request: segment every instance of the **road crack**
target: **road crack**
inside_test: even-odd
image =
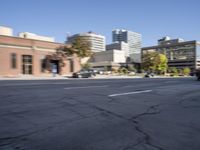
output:
[[[132,121],[135,125],[135,129],[140,133],[143,135],[144,135],[143,142],[138,143],[138,145],[141,144],[145,144],[156,149],[161,150],[165,150],[159,146],[156,145],[151,142],[151,136],[143,130],[139,124],[138,119],[141,117],[149,115],[156,115],[161,113],[161,111],[158,107],[162,104],[158,104],[156,105],[150,106],[145,112],[137,115],[131,118]]]
[[[159,114],[161,113],[160,109],[157,108],[161,105],[163,104],[159,104],[151,106],[143,113],[141,114],[139,114],[135,116],[130,119],[127,118],[119,114],[115,113],[111,111],[100,107],[86,102],[80,101],[74,98],[74,100],[78,101],[80,103],[84,104],[97,110],[101,112],[103,112],[109,115],[114,116],[121,119],[131,122],[133,125],[134,123],[134,127],[136,130],[137,131],[143,135],[143,138],[135,144],[135,143],[132,145],[130,145],[124,148],[123,150],[130,149],[128,148],[133,148],[141,144],[145,144],[149,146],[158,150],[164,150],[164,149],[156,145],[151,142],[151,138],[149,134],[148,134],[144,131],[142,129],[139,125],[139,122],[136,120],[143,116],[148,115],[154,115]]]

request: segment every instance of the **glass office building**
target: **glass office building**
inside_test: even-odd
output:
[[[129,47],[129,48],[128,52],[130,56],[133,60],[133,61],[136,60],[140,61],[141,48],[142,37],[141,34],[134,32],[126,30],[118,29],[116,29],[112,31],[112,34],[113,42],[123,42],[128,43]],[[135,57],[140,57],[138,58]]]
[[[200,68],[200,43],[199,43],[196,41],[185,41],[178,39],[174,39],[164,38],[160,40],[158,40],[158,45],[156,46],[146,47],[142,48],[142,55],[149,52],[157,52],[162,53],[166,55],[168,59],[168,66],[171,67],[175,67],[178,69],[182,69],[188,67],[193,71],[198,68]]]

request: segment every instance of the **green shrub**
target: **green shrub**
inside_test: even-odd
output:
[[[128,69],[127,68],[123,68],[121,69],[123,74],[128,74]]]
[[[191,73],[191,69],[189,68],[184,68],[183,71],[184,76],[185,75],[189,75]]]

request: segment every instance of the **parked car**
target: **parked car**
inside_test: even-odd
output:
[[[105,73],[105,69],[103,68],[96,68],[92,69],[94,70],[96,74],[101,74],[101,75]]]
[[[196,70],[196,76],[198,81],[200,81],[200,69]]]
[[[96,74],[94,70],[90,69],[83,69],[78,72],[74,73],[73,73],[72,77],[75,78],[88,78],[96,76]]]
[[[154,73],[147,73],[143,76],[146,78],[149,78],[154,77]]]

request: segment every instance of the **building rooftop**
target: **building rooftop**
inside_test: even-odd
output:
[[[34,33],[27,32],[23,32],[19,33],[19,34],[18,36],[14,36],[13,33],[13,29],[9,27],[5,26],[0,26],[0,35],[4,36],[8,36],[17,38],[18,37],[26,39],[30,39],[44,41],[51,42],[55,42],[55,39],[52,37],[50,37],[38,35]]]
[[[186,44],[199,43],[195,40],[190,41],[178,42],[167,44],[162,44],[158,45],[160,44],[157,45],[144,47],[141,49],[149,49],[153,48],[151,49],[156,48],[169,47],[182,45]]]
[[[26,32],[21,32],[23,33],[19,33],[19,37],[28,39],[32,39],[46,41],[51,42],[55,42],[55,39],[52,37],[50,37],[38,35],[34,33]]]

